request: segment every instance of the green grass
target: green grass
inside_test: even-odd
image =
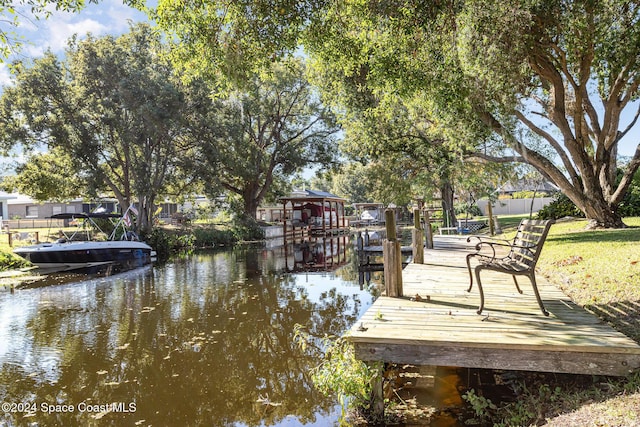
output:
[[[580,220],[558,223],[553,225],[539,261],[539,267],[578,304],[586,306],[597,304],[608,304],[640,300],[640,218],[628,218],[624,221],[630,228],[614,230],[585,230],[586,221]]]
[[[528,214],[520,214],[518,215],[498,215],[498,221],[500,226],[503,231],[511,229],[516,227],[522,219],[530,218]],[[534,217],[535,219],[535,214]]]

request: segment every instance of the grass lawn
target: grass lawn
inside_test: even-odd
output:
[[[558,286],[579,305],[583,306],[638,342],[640,342],[640,217],[624,219],[629,228],[613,230],[585,230],[586,220],[559,221],[552,226],[538,264],[539,269],[550,281]],[[505,228],[505,232],[509,235],[509,229]]]
[[[552,225],[538,264],[539,271],[571,297],[573,301],[591,311],[630,337],[640,343],[640,216],[623,220],[629,228],[610,230],[585,230],[587,221],[582,219],[562,220]],[[501,217],[499,221],[507,238],[512,237],[516,226],[524,216]]]
[[[624,219],[629,228],[616,230],[585,230],[586,221],[580,220],[558,223],[553,225],[541,256],[539,265],[542,270],[555,278],[554,282],[568,292],[575,302],[582,305],[603,304],[640,300],[640,217]]]

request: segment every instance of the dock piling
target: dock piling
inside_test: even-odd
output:
[[[430,214],[428,209],[424,209],[425,221],[425,240],[426,248],[429,249],[434,249],[433,236],[433,230],[432,230]]]
[[[385,212],[385,221],[387,237],[383,242],[384,282],[385,280],[386,295],[390,297],[400,297],[403,295],[402,282],[402,256],[400,243],[397,238],[395,216],[395,211],[388,208]]]
[[[424,264],[424,230],[422,229],[420,215],[420,210],[416,208],[413,212],[414,220],[414,228],[412,231],[412,244],[413,262],[419,264]]]

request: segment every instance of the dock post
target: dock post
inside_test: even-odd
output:
[[[432,249],[434,248],[433,239],[433,231],[431,225],[430,214],[428,209],[424,211],[425,215],[425,240],[426,248],[428,249]]]
[[[377,372],[376,373],[371,380],[372,416],[374,420],[380,421],[384,419],[385,402],[384,399],[384,380],[383,382],[384,374],[384,363],[369,362],[369,367]]]
[[[358,231],[357,234],[356,240],[356,244],[358,256],[358,265],[360,266],[364,265],[364,261],[366,257],[364,250],[364,240],[361,231]]]
[[[489,220],[488,221],[490,236],[494,236],[496,234],[495,230],[495,226],[493,217],[492,208],[492,204],[491,199],[489,199],[487,205],[487,212]]]
[[[414,224],[414,228],[412,231],[412,244],[413,262],[417,264],[424,264],[424,231],[422,228],[420,218],[420,210],[416,208],[413,212]]]
[[[385,280],[386,295],[390,297],[400,297],[403,295],[402,282],[402,257],[400,243],[397,239],[395,217],[395,211],[388,208],[385,212],[385,220],[387,237],[383,242],[384,282]]]

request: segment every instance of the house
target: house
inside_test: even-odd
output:
[[[39,202],[27,196],[13,192],[7,202],[7,215],[8,219],[27,219],[32,220],[49,218],[53,215],[63,213],[86,213],[91,212],[100,207],[105,209],[108,212],[117,212],[118,204],[116,199],[108,198],[93,202],[86,202],[81,199],[75,199],[68,202]]]
[[[1,191],[0,192],[0,220],[4,219],[5,220],[9,218],[9,216],[8,201],[15,198],[15,196],[11,194]]]
[[[524,192],[534,192],[538,193],[538,196],[549,195],[559,191],[559,188],[552,183],[546,181],[542,182],[534,180],[519,179],[521,180],[509,181],[502,185],[497,190],[499,195],[503,197],[512,197],[515,193]]]

